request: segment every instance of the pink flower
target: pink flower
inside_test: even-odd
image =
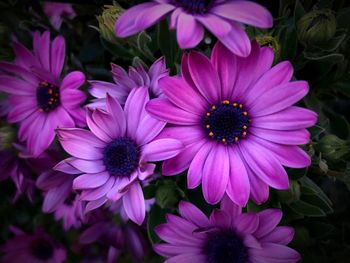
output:
[[[145,104],[150,100],[147,87],[133,89],[127,98],[124,110],[116,100],[107,95],[106,110],[88,110],[87,121],[90,131],[76,128],[58,130],[59,140],[64,149],[73,156],[63,161],[55,167],[60,170],[60,166],[68,164],[77,170],[80,175],[73,182],[73,189],[82,190],[81,199],[88,201],[86,212],[101,206],[109,200],[114,202],[122,198],[125,211],[129,218],[138,224],[143,222],[145,215],[145,202],[140,182],[150,177],[153,173],[155,166],[152,162],[164,160],[174,157],[182,150],[183,146],[181,142],[175,139],[154,139],[162,131],[166,123],[150,116],[145,110]]]
[[[45,2],[43,5],[44,11],[47,16],[48,16],[53,27],[57,30],[59,30],[63,21],[64,18],[73,19],[76,15],[76,14],[71,4],[58,3],[50,2]]]
[[[291,81],[293,73],[292,65],[286,61],[278,64],[271,68],[274,54],[270,48],[260,48],[257,43],[253,43],[252,53],[246,58],[237,57],[219,42],[214,48],[210,60],[201,53],[192,52],[182,58],[182,76],[166,77],[160,80],[159,84],[167,98],[152,99],[147,105],[147,109],[153,116],[174,125],[165,129],[158,138],[179,138],[185,145],[185,150],[175,157],[163,163],[163,175],[175,175],[189,168],[187,178],[188,188],[193,189],[202,183],[203,194],[208,203],[215,204],[219,202],[225,193],[238,205],[245,206],[250,196],[258,204],[265,202],[269,195],[269,186],[278,189],[288,189],[289,183],[287,174],[283,166],[298,168],[310,166],[310,157],[296,145],[308,143],[310,135],[306,128],[314,125],[318,119],[315,112],[292,105],[304,97],[310,91],[306,81]]]
[[[12,123],[18,123],[20,127],[18,134],[19,140],[27,142],[27,148],[32,155],[36,157],[48,148],[54,139],[55,135],[55,129],[58,127],[75,127],[76,124],[80,125],[84,125],[85,117],[85,111],[79,106],[86,100],[86,95],[78,89],[85,81],[85,77],[83,73],[78,71],[71,72],[61,80],[61,72],[63,68],[65,57],[65,41],[62,36],[58,36],[52,41],[50,41],[50,33],[46,32],[41,35],[35,31],[33,45],[34,51],[32,52],[16,41],[13,45],[16,56],[15,63],[0,62],[0,90],[9,94],[9,100],[11,107],[10,113],[8,115],[8,121]]]
[[[13,227],[11,229],[15,235],[12,239],[8,240],[6,244],[0,247],[0,251],[6,254],[2,258],[3,262],[31,262],[54,263],[63,263],[66,258],[66,252],[61,246],[57,244],[45,233],[40,229],[36,230],[35,234],[27,234],[17,228]]]
[[[113,79],[115,83],[108,82],[95,80],[89,81],[91,85],[89,91],[91,95],[97,98],[90,104],[86,106],[96,108],[101,108],[105,107],[106,99],[107,92],[121,104],[124,105],[127,97],[133,88],[140,87],[148,87],[151,97],[158,97],[162,95],[162,92],[158,85],[158,81],[163,77],[168,75],[168,70],[166,69],[165,60],[163,56],[156,61],[153,64],[147,72],[142,65],[135,67],[129,67],[128,73],[121,67],[115,64],[112,64],[112,73]]]
[[[115,25],[115,32],[118,37],[128,37],[153,25],[170,13],[170,29],[176,29],[178,45],[183,49],[192,48],[198,45],[203,38],[204,34],[204,28],[208,29],[215,36],[230,50],[237,55],[245,57],[249,55],[251,48],[250,40],[244,30],[242,23],[261,28],[268,28],[272,27],[273,19],[269,11],[260,5],[251,1],[239,0],[155,0],[137,5],[124,12]]]
[[[169,214],[166,217],[166,223],[156,227],[156,233],[167,243],[158,244],[154,246],[155,251],[161,255],[167,258],[166,263],[190,263],[194,262],[199,263],[260,263],[265,262],[294,263],[300,261],[300,254],[286,245],[293,239],[294,231],[292,228],[278,225],[282,217],[282,212],[277,209],[267,209],[258,213],[242,213],[240,207],[233,205],[228,198],[223,200],[220,210],[214,210],[211,214],[209,218],[193,204],[186,202],[180,202],[179,209],[180,216]]]

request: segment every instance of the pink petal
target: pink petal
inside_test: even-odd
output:
[[[150,142],[162,131],[166,124],[166,122],[164,121],[159,120],[148,114],[147,114],[141,121],[137,129],[136,134],[136,140],[139,145],[143,145]]]
[[[281,131],[264,129],[255,127],[250,127],[249,132],[260,138],[276,143],[290,145],[297,145],[306,144],[309,142],[310,138],[310,133],[305,129],[296,130],[292,131]]]
[[[181,49],[193,48],[194,47],[198,45],[203,38],[204,36],[204,29],[202,25],[197,22],[195,18],[191,15],[184,13],[186,12],[182,12],[178,15],[177,22],[177,40]]]
[[[151,142],[145,145],[142,149],[142,159],[149,162],[165,160],[173,157],[180,153],[184,146],[183,145],[179,140],[173,139],[160,139]]]
[[[58,36],[52,41],[51,50],[51,71],[53,75],[55,78],[59,78],[60,75],[64,64],[65,58],[65,40],[62,36]]]
[[[210,13],[207,13],[203,16],[196,16],[196,20],[197,20],[202,23],[205,27],[217,37],[219,38],[219,37],[227,35],[231,30],[231,26],[229,22],[228,23],[226,19],[223,19],[217,16]]]
[[[60,88],[63,95],[65,91],[71,89],[77,89],[82,85],[84,84],[85,80],[85,76],[82,72],[78,71],[75,71],[71,72],[65,76],[60,85]]]

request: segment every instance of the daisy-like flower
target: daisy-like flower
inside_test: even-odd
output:
[[[150,100],[147,87],[141,87],[132,90],[126,101],[124,111],[116,100],[107,95],[106,110],[88,110],[87,123],[91,131],[75,128],[58,130],[59,139],[64,149],[73,156],[58,164],[58,168],[62,165],[69,164],[83,174],[73,180],[73,189],[82,190],[81,199],[88,201],[86,212],[99,207],[109,200],[116,201],[122,198],[125,211],[129,218],[138,224],[143,222],[145,215],[145,202],[140,182],[152,175],[156,165],[148,162],[160,161],[174,157],[183,149],[183,144],[177,139],[154,139],[162,131],[166,123],[150,116],[145,110],[145,104]]]
[[[261,28],[268,28],[272,27],[273,19],[269,11],[260,5],[251,1],[239,0],[155,0],[137,5],[124,12],[115,24],[115,32],[118,37],[128,37],[153,25],[167,15],[171,13],[170,24],[170,29],[176,29],[178,45],[183,49],[192,48],[198,45],[203,38],[204,34],[204,28],[206,28],[224,44],[229,49],[237,55],[245,57],[249,55],[251,48],[251,44],[242,24],[245,24]]]
[[[54,242],[43,230],[39,229],[33,234],[27,234],[15,227],[11,227],[11,231],[15,234],[15,237],[7,241],[7,243],[0,247],[0,251],[5,254],[2,258],[2,262],[26,262],[57,263],[61,263],[65,261],[66,257],[66,251],[59,245]]]
[[[85,81],[85,77],[83,73],[78,71],[72,72],[67,75],[61,80],[60,76],[64,64],[65,56],[65,41],[62,36],[58,36],[51,42],[49,32],[44,32],[41,36],[39,32],[35,32],[33,44],[34,51],[32,52],[16,41],[13,45],[16,56],[14,63],[0,62],[0,91],[10,94],[9,99],[11,107],[8,117],[9,123],[19,123],[20,127],[18,135],[20,141],[26,141],[28,150],[34,157],[38,156],[49,147],[55,136],[55,129],[58,127],[74,127],[77,125],[83,125],[85,120],[85,112],[79,105],[86,100],[86,95],[78,89]]]
[[[151,65],[148,71],[141,65],[129,68],[128,72],[118,65],[112,63],[112,76],[115,83],[94,80],[90,81],[91,87],[89,90],[90,94],[97,98],[87,107],[97,108],[101,108],[105,107],[106,101],[106,96],[107,92],[121,104],[124,105],[127,97],[133,88],[138,87],[148,87],[151,97],[158,97],[162,95],[162,92],[158,85],[158,81],[163,77],[168,75],[168,70],[167,70],[164,57],[161,57]]]
[[[71,4],[58,3],[50,2],[46,2],[43,4],[43,8],[45,13],[49,18],[50,22],[55,29],[59,30],[62,24],[64,18],[71,19],[73,19],[76,15],[76,14]]]
[[[293,239],[294,233],[293,228],[284,226],[277,226],[282,218],[282,212],[277,209],[267,209],[258,213],[242,213],[240,207],[234,205],[228,200],[224,200],[220,210],[214,210],[211,214],[209,218],[193,204],[181,201],[179,205],[179,210],[180,216],[169,214],[165,217],[167,222],[161,225],[157,226],[155,230],[159,237],[167,243],[154,245],[155,252],[167,258],[166,263],[190,263],[194,262],[201,263],[264,263],[268,262],[293,263],[300,261],[300,254],[286,245]]]
[[[245,206],[250,196],[258,205],[267,200],[270,186],[277,189],[287,189],[289,185],[287,174],[283,166],[298,168],[310,166],[310,157],[296,145],[308,143],[310,135],[306,128],[315,124],[317,117],[313,111],[292,105],[307,95],[309,88],[306,81],[290,81],[293,74],[292,65],[286,61],[271,67],[273,60],[273,51],[266,47],[261,48],[253,41],[253,50],[248,58],[237,57],[220,43],[215,46],[210,60],[201,53],[192,52],[182,58],[182,77],[166,77],[160,80],[159,84],[167,98],[160,98],[150,101],[146,107],[153,116],[175,125],[164,130],[160,136],[164,138],[177,138],[185,144],[185,150],[173,159],[163,162],[163,175],[174,175],[188,169],[188,188],[193,189],[201,183],[205,200],[211,204],[219,203],[225,192],[238,205]]]

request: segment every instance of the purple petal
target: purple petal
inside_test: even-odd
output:
[[[267,209],[263,211],[258,213],[259,219],[259,226],[257,230],[255,231],[254,236],[258,238],[260,238],[268,234],[275,229],[281,220],[282,218],[282,211],[278,209]]]
[[[62,81],[60,87],[62,93],[64,94],[65,91],[71,89],[77,89],[82,85],[83,85],[85,81],[85,74],[79,71],[73,71],[66,75]]]
[[[22,67],[14,64],[3,61],[0,61],[0,70],[10,74],[10,75],[14,75],[19,76],[24,80],[33,86],[35,86],[36,87],[39,82],[39,79],[29,71]]]
[[[119,133],[122,137],[125,134],[126,130],[126,118],[123,110],[120,104],[113,98],[108,94],[107,93],[106,106],[106,110],[111,114],[114,119],[115,125],[119,127],[118,135]]]
[[[267,115],[280,111],[292,105],[304,97],[308,93],[309,89],[308,83],[305,81],[296,81],[284,84],[272,88],[260,96],[259,100],[257,100],[255,104],[251,106],[250,110],[255,117]]]
[[[184,79],[177,77],[164,77],[159,81],[159,85],[169,100],[180,108],[192,113],[198,115],[202,116],[205,111],[208,110],[208,106],[206,100],[196,91],[185,82]]]
[[[100,172],[102,173],[97,173],[85,174],[81,175],[74,179],[73,184],[73,189],[87,189],[96,188],[101,186],[106,183],[110,176],[108,172]]]
[[[241,233],[250,234],[254,232],[255,232],[259,225],[259,216],[254,213],[245,213],[238,215],[234,220],[234,227]]]
[[[199,209],[191,203],[183,201],[180,201],[179,206],[179,213],[180,213],[182,217],[196,225],[200,227],[205,227],[209,226],[209,221],[206,215]]]
[[[277,189],[288,189],[289,185],[288,176],[286,172],[282,166],[276,158],[268,153],[263,147],[256,143],[251,140],[247,141],[242,141],[239,146],[244,158],[246,162],[252,170],[259,178],[267,184]]]
[[[36,111],[37,111],[37,102],[35,97],[31,96],[9,96],[9,101],[11,105],[11,110],[7,117],[9,122],[12,123],[19,122],[25,119],[30,116]]]
[[[175,8],[174,6],[167,4],[144,3],[135,6],[129,9],[122,14],[118,19],[115,25],[115,32],[118,37],[126,37],[130,36],[147,28],[153,25],[165,15]]]
[[[214,14],[224,17],[224,18],[236,21],[242,23],[261,28],[268,28],[272,27],[273,23],[273,17],[267,9],[260,5],[256,3],[248,1],[232,1],[234,2],[225,3],[221,5],[214,6],[211,10]]]
[[[229,22],[228,23],[226,19],[223,19],[215,15],[208,13],[203,16],[196,16],[196,20],[197,20],[201,23],[211,32],[217,37],[219,38],[219,37],[227,35],[231,30],[231,26]]]
[[[251,127],[249,130],[252,134],[263,139],[276,143],[290,145],[297,145],[306,144],[309,142],[310,138],[310,133],[305,129],[296,130],[292,131],[280,131],[264,129],[255,127]]]
[[[160,139],[151,142],[145,145],[142,149],[142,159],[149,162],[156,161],[160,161],[164,160],[169,159],[177,155],[184,147],[182,143],[178,140],[174,139]]]
[[[79,174],[81,173],[80,170],[79,170],[75,168],[70,165],[69,166],[69,161],[75,159],[73,156],[62,161],[56,165],[53,169],[54,170],[62,172],[68,174]]]
[[[92,160],[87,160],[75,158],[70,158],[65,161],[67,164],[75,168],[83,173],[99,173],[105,171],[106,169],[102,160],[96,160],[90,161]]]
[[[88,81],[91,86],[89,89],[89,93],[93,96],[97,98],[105,98],[107,93],[111,95],[114,98],[120,103],[124,103],[127,97],[128,93],[129,92],[121,88],[121,86],[116,84],[103,81],[98,81],[94,80],[92,81]]]
[[[68,196],[72,189],[72,186],[70,182],[69,183],[61,185],[48,191],[46,195],[45,196],[43,206],[43,212],[48,213],[50,213],[57,209],[59,205],[63,203]]]
[[[232,201],[242,207],[246,206],[250,195],[250,184],[247,171],[244,163],[240,155],[239,149],[231,147],[228,151],[229,151],[230,165],[230,175],[226,192]]]
[[[261,180],[259,178],[250,168],[246,166],[248,173],[250,183],[251,191],[251,198],[255,203],[259,205],[267,201],[267,200],[269,196],[269,186]]]
[[[123,205],[126,213],[131,220],[140,226],[143,222],[145,217],[145,202],[142,190],[140,184],[137,182],[131,185],[131,186],[123,198]]]
[[[202,179],[203,173],[203,169],[206,162],[209,154],[212,149],[213,145],[212,143],[208,142],[203,144],[203,145],[199,150],[193,159],[190,165],[187,177],[187,186],[189,189],[193,189],[197,187],[200,183]]]
[[[15,63],[16,64],[23,67],[23,68],[28,69],[32,66],[40,67],[40,64],[36,57],[25,47],[21,44],[17,42],[14,42],[13,44],[13,48],[16,56]]]
[[[278,226],[272,231],[260,239],[261,242],[270,243],[277,243],[282,245],[286,245],[290,243],[293,239],[295,231],[294,230],[292,227],[280,226]]]
[[[110,176],[108,180],[104,184],[97,188],[90,190],[84,190],[80,197],[82,199],[80,200],[91,201],[97,200],[105,196],[108,192],[113,186],[115,181],[115,178],[112,176]]]
[[[230,168],[229,157],[226,146],[215,145],[209,153],[203,167],[203,175],[202,184],[203,194],[206,201],[210,204],[215,204],[219,202],[222,198],[226,190],[229,178]]]
[[[197,22],[195,18],[191,15],[184,13],[186,12],[181,12],[178,17],[177,20],[177,40],[181,49],[193,48],[194,47],[198,45],[203,38],[204,36],[204,29],[202,25]]]
[[[65,58],[65,40],[62,36],[58,36],[52,41],[51,50],[51,72],[55,78],[59,78],[60,75],[64,64]]]
[[[221,92],[220,81],[217,73],[210,61],[207,57],[202,54],[194,51],[189,54],[188,63],[191,77],[197,88],[203,96],[205,98],[213,105],[216,105],[221,99]]]
[[[232,224],[231,217],[227,212],[222,210],[214,209],[210,216],[210,220],[211,224],[217,227],[221,227],[224,229],[230,229]]]
[[[203,263],[207,262],[207,256],[206,256],[202,254],[197,254],[197,253],[195,254],[184,254],[178,255],[167,260],[163,262],[166,263],[180,263],[178,262],[185,263],[192,263],[194,262]]]
[[[220,209],[226,212],[230,217],[234,218],[241,214],[242,212],[242,207],[233,202],[232,201],[228,196],[229,195],[225,194],[220,204]]]
[[[156,252],[157,253],[165,257],[172,257],[181,254],[189,254],[187,253],[200,254],[201,252],[201,248],[191,247],[178,245],[164,244],[157,244],[153,246],[153,247]]]
[[[145,180],[151,176],[154,172],[156,165],[154,164],[144,164],[146,165],[142,165],[139,169],[138,177],[141,181]]]
[[[141,121],[137,129],[136,134],[136,139],[137,143],[141,146],[152,141],[158,134],[162,131],[166,124],[166,122],[157,119],[148,114],[141,120]]]
[[[211,56],[211,61],[217,72],[218,72],[222,90],[221,91],[223,100],[230,100],[236,78],[237,66],[237,61],[236,56],[223,45],[219,41],[214,47]]]
[[[255,118],[253,122],[252,121],[252,126],[261,128],[277,130],[296,130],[310,127],[316,124],[317,120],[317,114],[311,110],[298,107],[292,106],[286,109],[273,114],[263,116]]]
[[[199,116],[183,110],[179,108],[173,104],[167,99],[163,99],[157,98],[159,99],[154,99],[148,102],[146,106],[147,111],[152,115],[157,118],[161,120],[166,121],[170,123],[182,125],[195,125],[200,123],[200,118]]]
[[[35,93],[35,89],[36,87],[31,84],[19,79],[13,77],[7,76],[0,76],[0,91],[5,92],[10,94],[26,96],[33,96]]]
[[[283,262],[294,263],[299,261],[301,257],[299,253],[293,249],[282,245],[270,243],[265,243],[261,244],[261,249],[251,249],[250,251],[251,259],[254,263],[255,258],[258,262],[278,263]]]
[[[33,46],[35,54],[38,57],[41,64],[44,69],[48,72],[50,72],[50,33],[49,31],[45,31],[41,36],[38,31],[34,33],[33,42]]]

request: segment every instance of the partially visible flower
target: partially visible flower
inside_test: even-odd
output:
[[[150,100],[147,87],[133,88],[126,101],[124,110],[115,99],[107,95],[105,110],[98,109],[94,110],[88,109],[87,124],[91,131],[75,128],[58,130],[59,140],[64,149],[73,156],[63,161],[57,165],[56,169],[67,164],[78,170],[80,175],[73,182],[73,189],[82,191],[81,196],[82,200],[88,201],[86,211],[92,210],[103,205],[109,200],[116,201],[122,198],[124,208],[129,218],[138,224],[142,224],[145,217],[145,202],[140,182],[148,178],[153,174],[155,166],[152,162],[165,160],[175,156],[182,150],[183,146],[181,142],[175,139],[154,139],[162,131],[166,123],[150,116],[145,110],[145,104]]]
[[[107,259],[106,262],[111,263],[116,262],[122,253],[122,252],[129,251],[132,257],[138,262],[143,262],[144,256],[145,256],[146,242],[143,237],[139,229],[135,225],[123,223],[122,225],[117,225],[109,221],[101,221],[95,223],[86,229],[80,236],[80,243],[86,245],[93,244],[99,242],[108,247]]]
[[[183,49],[192,48],[198,45],[204,36],[204,28],[207,28],[214,35],[230,50],[237,55],[245,57],[249,55],[251,48],[250,40],[241,23],[262,28],[271,28],[274,20],[268,10],[256,3],[249,1],[211,0],[154,0],[137,5],[125,11],[117,21],[115,25],[115,32],[118,37],[128,37],[153,25],[170,13],[170,29],[177,29],[177,39],[179,46]]]
[[[228,198],[224,198],[220,210],[214,210],[211,214],[209,218],[193,204],[186,202],[180,202],[179,207],[180,216],[176,216],[171,214],[167,214],[165,223],[156,227],[155,231],[158,235],[165,243],[155,245],[154,248],[157,253],[167,258],[166,262],[197,263],[265,263],[269,262],[290,263],[295,263],[300,260],[300,256],[298,252],[286,246],[293,239],[294,233],[293,227],[279,226],[278,225],[282,217],[282,212],[278,209],[267,209],[257,213],[242,213],[241,208],[232,204]]]
[[[75,177],[72,173],[78,172],[74,168],[68,165],[65,167],[61,164],[61,171],[52,170],[53,164],[49,169],[40,174],[40,175],[36,181],[36,186],[44,192],[44,200],[42,210],[46,213],[54,213],[54,216],[57,221],[62,219],[64,229],[67,230],[72,227],[79,228],[84,220],[83,203],[79,198],[78,195],[72,192],[72,185]]]
[[[293,74],[292,65],[287,61],[282,62],[271,68],[274,57],[272,50],[266,46],[262,48],[254,41],[251,54],[246,58],[237,57],[218,41],[209,59],[198,51],[183,55],[181,76],[162,78],[159,83],[166,97],[151,100],[146,107],[152,115],[173,125],[164,129],[159,138],[177,138],[185,144],[185,150],[174,158],[163,162],[163,175],[175,175],[188,169],[187,186],[192,189],[202,184],[203,194],[208,203],[217,204],[226,192],[237,205],[245,206],[250,196],[256,203],[260,204],[268,199],[270,186],[276,189],[287,189],[289,185],[288,176],[283,166],[298,168],[310,166],[310,157],[297,145],[309,143],[310,135],[306,128],[316,124],[317,116],[315,112],[292,105],[304,97],[310,91],[306,81],[291,81]]]
[[[26,141],[28,150],[35,158],[47,149],[54,139],[55,135],[55,129],[58,127],[75,127],[76,125],[84,125],[85,117],[85,111],[79,106],[86,100],[86,95],[78,89],[85,81],[85,77],[83,73],[78,71],[71,72],[61,80],[60,76],[63,68],[65,57],[65,41],[62,36],[58,36],[52,41],[50,41],[50,32],[41,33],[35,31],[33,44],[34,52],[30,51],[18,42],[13,43],[14,49],[16,56],[14,63],[0,62],[0,91],[10,94],[8,99],[10,103],[11,108],[7,117],[10,123],[19,123],[20,127],[18,134],[19,141]]]
[[[28,262],[32,263],[36,262],[45,263],[61,263],[65,261],[66,257],[66,252],[64,248],[53,241],[44,231],[40,229],[36,230],[34,234],[27,234],[17,228],[12,227],[11,229],[15,236],[7,241],[7,243],[1,246],[0,251],[5,254],[2,258],[2,262]]]
[[[103,81],[93,80],[89,81],[91,87],[89,91],[91,95],[97,98],[92,103],[87,106],[89,107],[95,107],[104,108],[106,101],[106,94],[109,93],[113,98],[117,99],[118,102],[123,105],[132,89],[138,87],[148,87],[151,97],[158,97],[162,95],[162,92],[158,85],[158,81],[163,77],[168,75],[168,70],[167,70],[164,57],[162,57],[155,61],[147,72],[142,65],[135,67],[130,67],[128,73],[121,67],[115,64],[111,64],[112,68],[112,73],[113,79],[115,83],[112,83]]]
[[[48,2],[44,2],[43,6],[44,12],[49,18],[52,25],[56,30],[59,30],[62,24],[64,18],[70,19],[70,20],[74,18],[76,14],[71,4],[60,3]]]

